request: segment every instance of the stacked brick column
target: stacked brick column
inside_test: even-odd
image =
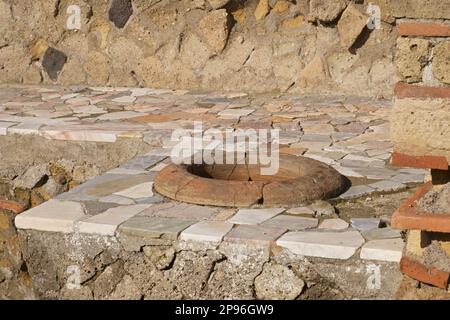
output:
[[[416,280],[447,290],[450,276],[450,265],[445,261],[450,261],[450,207],[447,213],[433,214],[421,212],[416,202],[436,185],[450,182],[449,164],[450,160],[450,0],[430,1],[401,0],[395,1],[394,14],[397,19],[397,28],[399,35],[396,52],[396,67],[401,81],[397,83],[395,90],[395,103],[392,115],[392,126],[391,133],[394,145],[394,153],[392,161],[393,165],[431,169],[432,180],[420,189],[397,210],[392,219],[392,225],[399,229],[408,230],[407,243],[400,266],[403,273]],[[436,250],[441,254],[434,257],[430,250]]]

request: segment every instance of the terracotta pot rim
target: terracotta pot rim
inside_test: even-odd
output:
[[[249,207],[255,205],[266,207],[283,206],[291,207],[301,205],[316,200],[336,197],[347,190],[349,186],[349,181],[332,167],[313,159],[288,155],[281,155],[280,160],[286,161],[289,165],[298,166],[299,177],[294,178],[263,181],[228,180],[210,178],[199,176],[189,171],[190,165],[176,165],[172,164],[164,168],[157,176],[154,183],[155,190],[166,197],[176,200],[196,204],[235,207]]]

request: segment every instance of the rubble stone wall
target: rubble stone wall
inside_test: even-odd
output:
[[[29,275],[27,264],[23,259],[22,248],[14,221],[15,216],[24,210],[38,205],[106,171],[115,167],[139,154],[146,152],[150,147],[139,139],[119,139],[114,143],[63,141],[50,140],[34,135],[8,135],[0,137],[0,272],[0,299],[37,299],[33,285],[40,286],[32,283],[32,279]]]
[[[22,258],[22,254],[17,231],[14,225],[14,219],[16,214],[21,212],[16,210],[21,206],[15,206],[9,210],[3,209],[5,207],[5,203],[3,201],[0,211],[0,299],[33,299],[36,297],[32,286],[32,281],[27,271],[26,265]],[[9,201],[8,205],[13,205],[13,203]]]
[[[380,299],[392,299],[401,279],[397,263],[381,262],[375,263],[358,259],[340,260],[300,257],[274,245],[254,245],[243,243],[223,242],[217,249],[177,241],[119,234],[115,236],[103,236],[72,233],[68,234],[26,230],[19,230],[19,236],[23,254],[37,297],[41,299],[235,299],[349,299],[353,298]]]
[[[25,209],[36,206],[84,182],[89,179],[97,176],[149,150],[151,147],[140,139],[124,138],[119,139],[114,143],[105,143],[82,141],[63,141],[51,140],[33,135],[8,135],[0,137],[0,194],[0,200],[5,199],[13,200],[21,204]]]
[[[170,87],[179,89],[240,90],[257,92],[284,91],[307,93],[349,93],[369,96],[390,97],[395,79],[393,50],[397,34],[394,28],[394,9],[390,0],[296,0],[51,0],[25,1],[0,0],[0,83],[49,84],[73,85]],[[368,27],[368,3],[380,7],[380,19],[375,27]],[[77,7],[80,9],[80,30],[71,30],[76,24]],[[440,13],[447,10],[444,5]]]
[[[427,168],[444,170],[449,169],[447,165],[450,161],[450,14],[450,1],[425,1],[404,0],[395,2],[393,7],[398,32],[400,36],[397,40],[395,59],[395,64],[398,75],[401,80],[397,85],[395,91],[395,103],[392,115],[392,128],[391,133],[395,148],[394,162],[399,165],[410,165]]]

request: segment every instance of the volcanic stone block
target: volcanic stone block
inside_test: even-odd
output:
[[[450,84],[450,41],[445,41],[436,45],[434,50],[433,65],[433,75],[440,81],[447,84]]]
[[[112,0],[111,5],[109,11],[109,20],[113,22],[117,28],[123,28],[126,24],[133,13],[133,9],[131,0]]]
[[[310,14],[316,18],[321,21],[327,22],[331,22],[335,20],[339,15],[347,6],[346,2],[343,0],[312,0],[310,3]]]
[[[395,18],[396,17],[418,18],[427,19],[450,19],[450,7],[448,1],[436,0],[396,0],[391,2]]]
[[[305,285],[304,281],[301,279],[288,267],[276,264],[265,264],[263,271],[259,276],[255,278],[255,293],[259,299],[289,300],[293,300],[300,295]]]
[[[30,49],[30,53],[32,57],[32,58],[36,60],[41,58],[48,48],[48,44],[46,40],[42,39],[37,39],[39,40],[35,41],[33,45]]]
[[[329,74],[327,65],[323,57],[317,54],[305,67],[299,74],[298,82],[300,87],[303,88],[314,87],[328,78]],[[303,142],[307,137],[303,136]]]
[[[450,125],[450,99],[430,98],[421,99],[413,98],[407,98],[399,99],[397,98],[393,109],[391,123],[391,134],[394,145],[395,152],[412,156],[434,156],[445,157],[450,164]]]
[[[228,15],[225,9],[213,11],[201,20],[198,25],[199,30],[209,47],[215,52],[220,53],[224,49],[227,42],[229,32],[228,23]]]
[[[368,16],[363,13],[354,5],[350,4],[346,9],[342,15],[338,23],[338,29],[342,46],[347,48],[351,48],[363,30],[366,26],[368,21]]]
[[[415,38],[399,38],[397,41],[397,49],[395,61],[396,67],[399,74],[402,78],[402,80],[409,82],[418,82],[422,80],[422,69],[427,64],[429,53],[430,42],[427,40]]]
[[[269,1],[267,0],[260,0],[255,10],[254,15],[256,20],[260,20],[266,16],[269,12],[270,10]]]
[[[223,7],[231,0],[208,0],[213,9],[218,9]]]
[[[44,69],[52,80],[57,80],[59,72],[63,69],[64,66],[67,61],[67,55],[62,52],[58,50],[51,47],[49,47],[46,51],[43,58],[42,65]]]

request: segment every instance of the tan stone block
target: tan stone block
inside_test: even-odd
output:
[[[342,0],[310,0],[310,12],[311,16],[321,21],[327,22],[331,22],[338,18],[338,17],[346,7],[347,5],[346,1]]]
[[[207,16],[200,20],[198,27],[199,31],[206,42],[211,49],[218,53],[222,52],[226,45],[228,38],[229,31],[228,24],[228,15],[226,9],[221,9],[210,12]]]
[[[245,8],[242,8],[232,12],[232,14],[235,20],[239,23],[244,23],[246,19],[246,13]]]
[[[341,45],[346,48],[351,48],[363,30],[366,26],[368,21],[368,16],[360,11],[355,5],[351,4],[350,3],[342,15],[338,23],[338,30],[339,32]]]
[[[99,52],[94,51],[90,52],[83,66],[83,68],[87,75],[88,84],[93,85],[101,85],[107,82],[111,72],[111,66],[110,59],[105,55]]]
[[[427,246],[431,244],[433,241],[437,241],[442,249],[450,256],[450,234],[433,232],[426,232],[418,230],[410,230],[408,233],[406,247],[406,251],[408,254],[412,254],[416,256],[422,257]]]
[[[397,17],[417,18],[428,19],[450,19],[450,7],[448,1],[436,0],[395,0],[391,2],[394,16]]]
[[[49,200],[50,199],[45,199],[37,190],[33,190],[32,192],[31,190],[31,198],[30,196],[31,207],[35,207],[43,203],[47,200]]]
[[[39,67],[33,63],[33,64],[30,65],[23,76],[23,83],[26,84],[38,84],[42,82],[42,76]]]
[[[51,163],[49,166],[49,171],[51,175],[55,181],[61,184],[63,184],[69,180],[70,180],[69,174],[65,169],[60,166],[56,164]]]
[[[297,17],[289,19],[284,20],[282,23],[282,28],[288,29],[292,29],[299,28],[302,24],[305,19],[303,16],[297,16]]]
[[[9,28],[12,21],[12,18],[11,7],[8,3],[4,1],[0,1],[0,32],[2,33]]]
[[[442,241],[441,240],[440,245],[444,251],[445,251],[448,256],[450,256],[450,240],[448,241]]]
[[[223,7],[231,0],[208,0],[213,9],[218,9]]]
[[[31,55],[33,59],[37,60],[42,58],[43,54],[44,54],[48,47],[48,44],[46,40],[42,39],[37,39],[33,44],[30,49],[30,55]]]
[[[278,0],[280,1],[277,1],[272,9],[274,12],[278,13],[282,13],[288,10],[290,5],[291,4],[287,1],[283,0]]]
[[[413,82],[418,82],[422,80],[422,69],[428,62],[430,43],[428,40],[416,38],[398,38],[395,60],[395,64],[398,72],[402,79],[410,83]]]
[[[450,164],[450,125],[450,99],[423,99],[405,98],[403,99],[396,99],[392,112],[391,121],[391,137],[394,144],[394,150],[399,153],[403,153],[412,156],[434,156],[445,157]]]
[[[74,85],[86,83],[85,82],[86,77],[83,71],[82,65],[80,61],[77,57],[71,57],[64,66],[58,78],[58,82],[63,85]],[[101,67],[97,70],[101,71]]]
[[[257,21],[260,20],[266,16],[269,12],[270,11],[269,0],[260,0],[255,10],[254,14],[255,18]]]
[[[407,254],[412,254],[419,257],[423,256],[424,249],[421,245],[422,241],[422,235],[421,237],[422,232],[419,230],[410,230],[408,233],[407,237],[406,246],[406,250]]]
[[[75,181],[70,181],[68,184],[68,186],[69,190],[74,188],[80,185],[80,183]]]
[[[450,41],[446,41],[439,43],[435,46],[434,50],[433,61],[433,74],[435,78],[444,83],[450,84]]]
[[[7,214],[3,213],[0,212],[0,229],[5,230],[9,229],[10,227],[10,223],[9,218]]]
[[[101,49],[105,48],[107,45],[108,37],[111,27],[110,22],[105,19],[97,18],[91,23],[90,30],[90,39],[92,39],[97,47]]]
[[[316,55],[312,60],[301,72],[298,79],[298,83],[301,88],[315,87],[328,77],[328,71],[325,60],[319,55]]]

